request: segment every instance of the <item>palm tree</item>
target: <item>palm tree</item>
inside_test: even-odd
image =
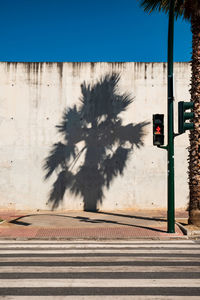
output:
[[[193,121],[194,125],[194,130],[190,132],[189,139],[190,139],[189,156],[189,184],[190,190],[189,213],[189,223],[200,226],[200,120],[200,53],[200,0],[175,0],[175,16],[177,17],[181,16],[187,20],[191,21],[192,43],[192,57],[191,66],[192,70],[191,85],[190,94],[191,92],[191,100],[194,104],[194,117]],[[140,4],[144,9],[146,11],[151,13],[154,10],[163,11],[168,14],[171,0],[139,0]]]

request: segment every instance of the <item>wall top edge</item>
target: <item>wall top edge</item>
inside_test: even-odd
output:
[[[87,63],[94,64],[104,63],[111,64],[124,64],[128,63],[145,64],[167,64],[167,62],[158,62],[154,61],[150,62],[140,61],[117,61],[113,62],[101,61],[90,61],[92,62],[86,61],[82,61],[84,62],[79,61],[75,62],[76,61],[61,61],[63,62],[57,61],[50,61],[52,62],[46,61],[0,61],[0,63],[13,64],[50,64],[56,64],[54,63],[61,64],[65,63],[76,64],[89,64]],[[177,64],[188,64],[191,62],[178,61],[173,63]]]

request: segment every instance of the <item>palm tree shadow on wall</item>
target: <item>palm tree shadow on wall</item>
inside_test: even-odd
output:
[[[123,175],[126,165],[134,146],[140,148],[143,144],[144,128],[150,122],[142,122],[138,124],[130,123],[124,126],[122,123],[122,118],[118,115],[127,109],[133,100],[128,93],[118,94],[118,85],[120,78],[119,74],[114,73],[105,76],[92,86],[84,82],[81,86],[82,95],[80,99],[80,106],[75,105],[64,112],[62,120],[59,126],[56,126],[63,137],[62,141],[54,144],[49,155],[45,160],[43,167],[45,171],[45,181],[56,171],[57,178],[53,185],[49,195],[48,204],[51,204],[52,209],[56,209],[63,200],[66,190],[75,195],[83,197],[84,211],[97,211],[98,204],[102,203],[104,196],[104,187],[109,188],[114,178],[119,175]]]

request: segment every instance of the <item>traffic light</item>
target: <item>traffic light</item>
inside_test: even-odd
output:
[[[191,109],[194,107],[194,103],[192,102],[188,102],[180,101],[178,104],[178,128],[179,134],[181,134],[185,132],[186,130],[190,130],[194,129],[194,123],[190,122],[185,122],[186,120],[190,120],[194,118],[194,113],[192,112],[185,112],[186,110]]]
[[[153,117],[153,145],[159,146],[164,144],[164,114],[154,114]]]

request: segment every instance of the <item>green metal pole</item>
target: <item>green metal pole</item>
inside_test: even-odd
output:
[[[175,231],[175,224],[174,203],[174,112],[173,103],[174,99],[173,90],[173,50],[174,28],[174,5],[175,1],[171,0],[170,3],[169,17],[168,38],[168,232],[170,233],[174,233]]]

